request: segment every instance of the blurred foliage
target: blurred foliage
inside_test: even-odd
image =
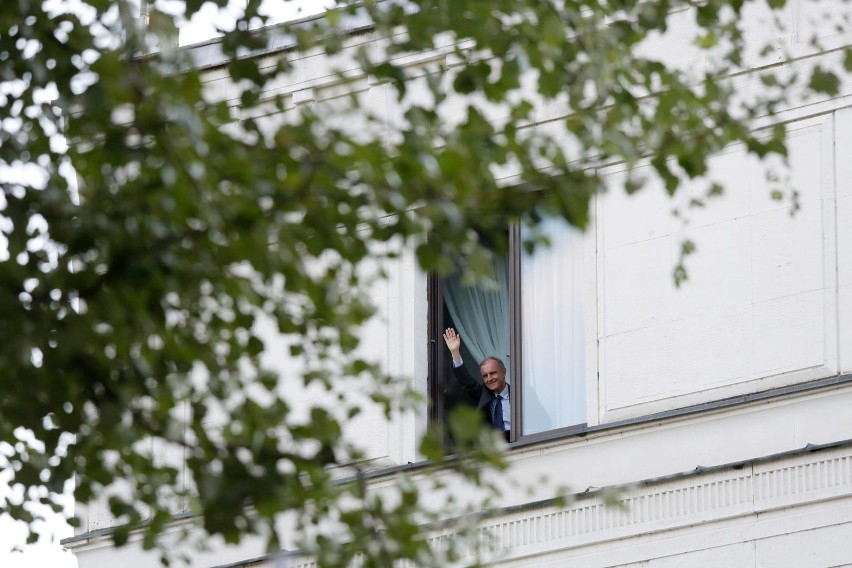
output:
[[[599,166],[620,163],[626,166],[625,191],[640,191],[647,180],[635,173],[643,163],[673,196],[685,180],[707,178],[709,156],[736,142],[758,157],[786,156],[783,126],[753,132],[753,119],[773,116],[793,94],[836,95],[844,85],[836,69],[818,67],[794,73],[782,40],[773,37],[760,55],[774,59],[759,72],[763,89],[737,98],[737,79],[754,64],[743,13],[754,3],[728,0],[591,1],[424,0],[342,3],[325,17],[257,30],[264,20],[255,1],[218,43],[224,63],[205,70],[192,57],[203,50],[176,49],[177,18],[151,4],[146,28],[132,4],[94,0],[71,3],[15,0],[0,10],[0,232],[6,241],[0,250],[0,441],[22,499],[6,498],[0,508],[29,522],[34,501],[58,507],[58,496],[72,478],[79,503],[105,498],[121,526],[113,535],[118,544],[140,530],[146,547],[154,547],[175,511],[190,510],[206,532],[234,543],[249,532],[267,536],[272,550],[279,545],[275,519],[283,512],[295,512],[304,538],[298,542],[324,565],[386,566],[399,557],[437,566],[459,550],[435,551],[418,527],[447,513],[429,510],[417,485],[404,478],[389,495],[369,492],[358,444],[343,437],[344,424],[372,404],[391,416],[422,403],[361,355],[374,339],[359,332],[374,312],[368,289],[382,273],[365,277],[364,263],[380,264],[412,249],[423,271],[446,271],[459,256],[477,267],[485,255],[506,250],[505,226],[556,214],[582,229],[588,222],[590,199],[604,188]],[[296,70],[297,53],[318,48],[328,53],[342,86],[335,105],[297,103],[280,88]],[[486,485],[482,467],[504,467],[495,441],[460,418],[451,425],[470,454],[450,462],[474,484]],[[696,65],[672,65],[672,53],[643,47],[648,39],[666,36],[673,18],[690,25]],[[364,104],[364,84],[386,85],[400,116],[387,116]],[[333,403],[292,409],[286,392],[309,387],[321,388]],[[339,389],[344,377],[362,379],[361,397],[348,397]],[[272,366],[264,355],[281,344],[293,364]],[[188,18],[203,6],[195,0],[178,4]],[[427,437],[423,453],[438,460],[441,449]],[[274,348],[265,324],[287,339]],[[209,87],[212,75],[233,80],[227,86]],[[707,199],[723,189],[708,179]]]

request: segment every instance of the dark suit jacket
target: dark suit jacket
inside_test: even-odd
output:
[[[494,393],[489,390],[482,382],[472,377],[463,365],[453,368],[453,373],[459,386],[468,398],[472,404],[475,404],[476,408],[482,412],[483,420],[488,426],[492,425],[491,417],[492,407],[495,397]],[[509,432],[508,429],[505,433],[507,443],[509,440]]]
[[[490,406],[494,399],[494,394],[489,390],[485,386],[482,382],[472,377],[464,365],[453,368],[453,373],[459,386],[469,399],[479,410],[483,410],[487,420],[490,424],[490,415],[489,417]]]

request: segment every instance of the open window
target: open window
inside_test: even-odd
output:
[[[441,425],[452,407],[467,402],[451,381],[451,359],[441,337],[443,329],[453,326],[462,336],[463,359],[472,376],[479,377],[479,362],[486,357],[495,356],[503,360],[508,368],[507,381],[511,386],[512,428],[509,439],[514,442],[533,438],[545,432],[582,427],[586,421],[586,346],[583,314],[584,268],[584,234],[560,220],[546,219],[539,228],[551,242],[550,248],[539,247],[530,255],[520,246],[526,236],[520,227],[510,228],[510,250],[507,258],[494,260],[496,287],[465,286],[458,273],[443,279],[432,277],[429,282],[430,322],[430,379],[431,419]]]

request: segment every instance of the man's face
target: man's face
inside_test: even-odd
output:
[[[504,388],[506,383],[505,379],[506,373],[506,369],[501,369],[499,364],[497,361],[489,359],[480,366],[480,369],[483,381],[486,387],[495,394],[499,394]]]

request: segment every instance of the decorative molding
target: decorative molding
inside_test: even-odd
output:
[[[477,535],[481,549],[492,551],[483,561],[488,565],[501,561],[513,564],[527,556],[573,549],[628,538],[672,531],[702,524],[755,515],[782,508],[800,507],[813,503],[852,496],[852,447],[846,446],[804,455],[791,456],[772,462],[758,462],[721,471],[703,472],[698,471],[673,478],[645,482],[632,487],[610,488],[590,494],[575,495],[573,501],[563,507],[532,504],[503,513],[498,512],[481,525]],[[446,543],[460,537],[458,533],[446,531],[431,536],[430,541],[435,547],[444,548]],[[285,559],[287,568],[315,568],[316,563],[303,557]],[[622,508],[606,504],[603,495],[623,490]]]
[[[480,527],[479,536],[484,547],[489,544],[494,559],[510,559],[543,552],[551,552],[635,536],[651,534],[706,523],[767,512],[775,509],[793,507],[852,495],[852,448],[846,447],[834,451],[795,457],[772,463],[758,463],[722,472],[700,473],[683,478],[645,484],[631,488],[623,488],[622,509],[605,504],[601,491],[589,496],[577,495],[574,502],[562,507],[534,507],[494,517]],[[452,538],[452,534],[441,534],[435,539]]]

